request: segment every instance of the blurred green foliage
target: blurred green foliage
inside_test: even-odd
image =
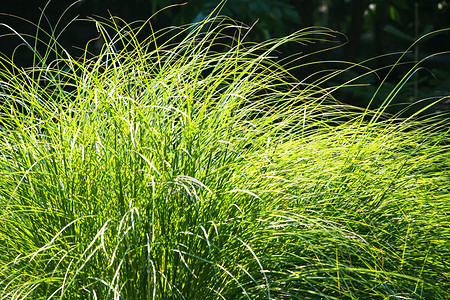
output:
[[[157,28],[164,28],[199,21],[209,14],[218,5],[223,2],[223,6],[220,13],[241,21],[248,25],[254,25],[253,33],[249,38],[259,41],[287,35],[303,27],[324,26],[345,33],[349,41],[343,49],[343,58],[353,61],[395,51],[403,51],[419,36],[436,29],[450,27],[450,4],[445,0],[418,0],[414,1],[398,0],[232,0],[225,1],[213,0],[101,0],[72,1],[73,6],[66,15],[68,21],[77,16],[84,17],[97,15],[105,17],[112,15],[121,17],[128,22],[146,19],[162,9],[154,18],[153,25]],[[32,22],[37,22],[42,9],[47,4],[48,0],[16,0],[3,3],[0,12],[19,16]],[[45,11],[50,24],[54,24],[68,5],[68,1],[56,0],[50,2]],[[433,52],[450,49],[450,38],[443,38],[429,43],[423,48]],[[62,39],[70,39],[72,43],[84,45],[86,38],[81,42],[75,39],[83,39],[83,34],[68,35]],[[95,28],[83,28],[84,36],[91,38]],[[14,26],[20,33],[22,27],[27,25],[15,22]],[[2,24],[13,22],[2,15]],[[2,48],[10,46],[0,42]],[[1,33],[7,34],[3,27]],[[418,14],[414,14],[417,5]]]

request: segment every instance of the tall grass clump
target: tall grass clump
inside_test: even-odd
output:
[[[336,88],[321,88],[323,83],[345,71],[332,70],[314,75],[320,79],[298,81],[275,57],[277,48],[284,44],[334,41],[338,33],[325,28],[308,28],[285,37],[258,44],[244,42],[247,29],[229,19],[212,17],[198,24],[154,33],[142,41],[137,35],[152,23],[119,25],[119,21],[94,21],[105,43],[99,54],[76,58],[60,47],[53,31],[45,52],[39,54],[34,43],[20,36],[34,54],[35,64],[29,69],[15,67],[13,61],[2,57],[0,159],[0,299],[399,299],[435,299],[448,297],[450,286],[450,199],[449,194],[450,160],[448,116],[410,117],[381,117],[395,90],[378,111],[358,110],[339,103],[331,95]]]

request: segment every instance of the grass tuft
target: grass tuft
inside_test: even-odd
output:
[[[1,70],[0,173],[0,299],[362,299],[367,298],[444,299],[450,289],[450,207],[449,194],[450,160],[448,115],[402,118],[398,115],[380,118],[386,106],[374,111],[345,106],[332,98],[332,91],[352,83],[322,89],[324,83],[346,71],[323,71],[317,80],[298,81],[274,56],[275,50],[283,44],[334,41],[339,34],[327,28],[308,28],[283,38],[255,44],[244,41],[248,29],[227,18],[212,17],[200,23],[172,30],[172,38],[162,38],[168,31],[157,32],[140,42],[137,34],[151,23],[119,25],[119,21],[94,21],[105,42],[100,54],[73,58],[59,46],[55,32],[45,54],[37,54],[36,64],[30,69],[18,69],[11,60],[1,57],[5,69]]]

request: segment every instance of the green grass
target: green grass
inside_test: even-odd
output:
[[[244,42],[246,29],[229,20],[212,18],[199,24],[179,29],[177,38],[159,45],[156,38],[167,32],[158,32],[141,43],[136,38],[141,27],[98,22],[105,44],[99,56],[70,57],[53,38],[44,55],[35,53],[36,65],[30,69],[20,69],[4,57],[1,86],[2,112],[0,142],[0,299],[440,299],[448,298],[450,287],[450,160],[448,116],[411,117],[383,116],[390,99],[377,111],[361,110],[343,105],[331,97],[330,91],[342,87],[320,88],[325,82],[345,71],[332,70],[333,62],[316,62],[331,66],[316,82],[298,82],[274,57],[276,48],[289,42],[306,43],[333,40],[338,33],[325,28],[309,28],[280,39],[254,44]]]

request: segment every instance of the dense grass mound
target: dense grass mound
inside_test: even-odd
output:
[[[75,59],[59,49],[55,39],[43,56],[35,52],[36,66],[25,70],[13,67],[11,72],[3,72],[1,86],[2,111],[0,140],[0,299],[291,299],[446,298],[450,289],[450,199],[449,195],[450,159],[448,117],[437,119],[396,118],[380,119],[384,106],[376,111],[350,109],[332,99],[328,90],[318,86],[340,72],[330,71],[313,83],[299,82],[273,60],[274,50],[280,45],[291,42],[305,43],[333,38],[336,33],[324,28],[312,28],[261,44],[244,43],[245,29],[226,19],[212,19],[180,30],[176,38],[158,45],[156,37],[168,32],[157,33],[141,43],[135,38],[139,30],[97,22],[106,42],[99,56]],[[58,56],[49,63],[50,54]]]

